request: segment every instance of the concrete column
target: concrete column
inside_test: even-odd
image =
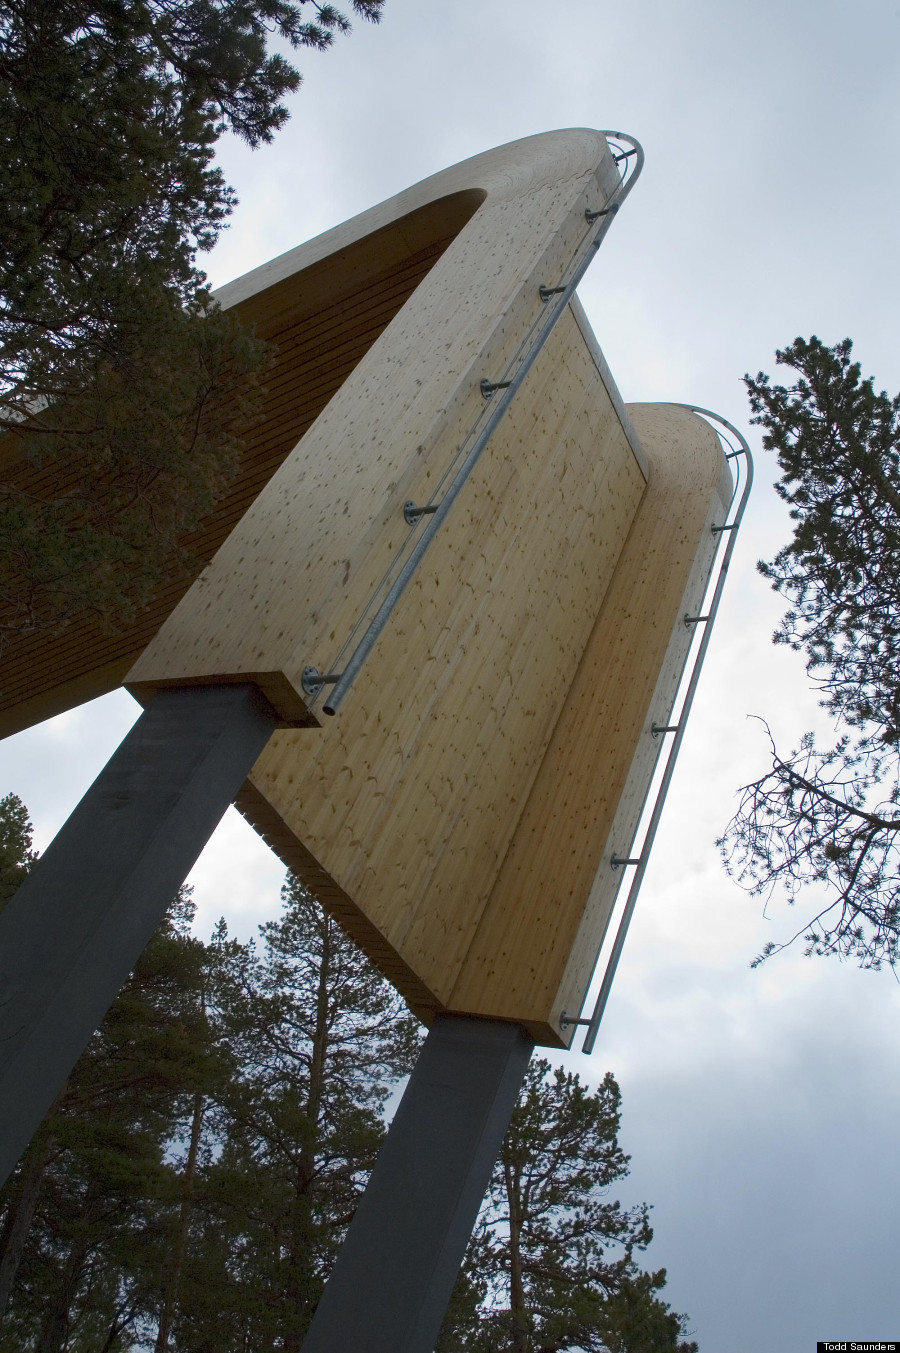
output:
[[[0,1183],[8,1176],[228,806],[235,796],[276,725],[276,715],[254,686],[246,684],[165,689],[152,701],[0,916]]]
[[[431,1353],[526,1070],[534,1044],[521,1027],[504,1021],[439,1015],[429,1032],[301,1351],[310,1353]]]

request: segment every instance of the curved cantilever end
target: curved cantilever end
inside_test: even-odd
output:
[[[699,417],[711,425],[719,440],[724,461],[730,468],[728,477],[731,487],[720,522],[712,523],[711,529],[724,548],[710,580],[711,596],[700,603],[703,622],[699,642],[693,654],[688,684],[678,716],[673,716],[669,728],[651,727],[651,736],[663,732],[674,732],[662,775],[659,780],[650,819],[642,842],[636,851],[637,865],[620,918],[615,939],[608,957],[603,979],[590,1017],[585,1022],[587,1027],[582,1050],[588,1056],[593,1050],[636,904],[688,719],[720,602],[737,535],[753,484],[753,461],[749,446],[744,436],[729,420],[703,407],[687,404],[674,404],[658,407],[680,410]]]

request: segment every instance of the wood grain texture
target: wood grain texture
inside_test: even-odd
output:
[[[266,836],[427,1021],[436,1009],[517,1020],[542,1044],[564,1046],[558,1015],[580,1008],[621,877],[609,867],[611,854],[628,852],[660,747],[649,726],[668,720],[691,637],[682,616],[700,604],[716,542],[709,527],[724,520],[732,482],[715,434],[703,420],[675,406],[629,406],[631,425],[651,467],[647,490],[610,401],[600,416],[600,374],[574,321],[557,333],[520,395],[505,431],[446,530],[443,553],[428,555],[417,593],[406,597],[341,716],[317,732],[278,732],[255,767],[241,808],[258,829],[277,820]],[[580,527],[570,499],[553,503],[568,478],[588,505]],[[593,428],[580,419],[573,369],[584,379],[584,409],[594,407]],[[487,539],[477,519],[487,505],[497,530]],[[622,519],[629,483],[633,510]],[[549,386],[560,396],[551,416]]]
[[[556,281],[586,235],[585,208],[604,204],[619,182],[605,139],[597,132],[575,131],[530,138],[456,166],[388,204],[393,212],[451,192],[480,193],[483,201],[260,494],[129,674],[128,687],[142,698],[161,685],[206,680],[261,680],[261,674],[281,672],[302,702],[301,672],[309,663],[327,671],[409,534],[401,509],[408,497],[424,501],[473,425],[485,415],[480,379],[499,377],[543,306],[537,291],[544,280]],[[382,229],[384,206],[322,238],[318,251],[339,250],[360,230]],[[269,290],[297,263],[290,255],[263,274]],[[304,722],[295,702],[277,706],[287,724]]]
[[[351,929],[376,962],[386,943],[430,994],[427,1005],[442,1008],[450,999],[549,741],[644,489],[644,479],[578,324],[570,313],[559,324],[396,611],[339,716],[314,732],[287,730],[277,733],[251,775],[251,783],[345,899],[360,912]],[[402,983],[401,988],[423,1013],[421,996]],[[313,887],[314,879],[299,860],[301,874]]]

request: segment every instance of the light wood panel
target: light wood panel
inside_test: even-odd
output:
[[[313,732],[289,730],[276,734],[250,778],[255,790],[361,916],[352,929],[372,955],[386,943],[440,1007],[448,1002],[566,697],[569,684],[645,488],[644,478],[575,316],[568,314],[560,323],[386,629],[340,715]],[[400,985],[420,1009],[422,997],[401,981]]]
[[[510,1018],[527,1009],[540,1042],[559,1041],[559,1014],[580,1010],[622,874],[611,868],[611,855],[627,856],[662,742],[650,736],[652,723],[667,725],[692,634],[683,615],[698,613],[717,540],[710,527],[725,520],[732,482],[716,435],[705,421],[676,406],[633,405],[628,408],[649,461],[649,484],[570,688],[563,709],[449,1002],[447,1008]]]
[[[278,733],[258,762],[240,806],[292,868],[307,881],[425,1020],[439,1009],[517,1020],[541,1043],[564,1046],[558,1015],[580,1008],[621,876],[611,870],[610,856],[627,853],[661,744],[649,735],[652,722],[667,723],[691,636],[682,616],[697,612],[716,543],[710,527],[724,520],[732,482],[715,434],[702,419],[673,406],[630,406],[629,413],[650,465],[646,492],[610,401],[600,417],[583,334],[573,321],[562,330],[519,397],[522,401],[464,508],[457,536],[450,518],[443,556],[430,556],[421,588],[389,627],[346,711],[321,731]],[[502,541],[487,540],[471,525],[490,503],[500,532],[519,503],[527,503],[535,521],[510,543],[504,574]],[[587,507],[580,531],[569,503],[547,500],[548,479],[560,489],[571,474]],[[561,558],[537,560],[542,502]],[[581,424],[573,370],[582,359],[583,401],[597,419],[591,429]],[[630,481],[635,512],[630,526],[615,520]],[[547,421],[547,387],[557,386],[560,405]],[[516,482],[499,482],[511,457],[519,467]],[[599,559],[601,540],[613,555]]]
[[[479,387],[482,377],[498,378],[543,306],[537,291],[542,282],[556,283],[586,233],[585,209],[604,205],[620,180],[603,136],[578,130],[532,138],[481,156],[416,187],[416,197],[453,190],[482,193],[483,202],[260,494],[129,674],[128,687],[142,697],[166,683],[256,679],[289,725],[307,721],[300,674],[311,663],[326,671],[408,535],[401,508],[406,498],[426,497],[485,408]],[[280,673],[296,694],[294,700],[271,688],[271,673]],[[360,230],[359,221],[332,233],[331,247],[341,246],[346,231]],[[371,227],[380,223],[383,207],[359,219]]]

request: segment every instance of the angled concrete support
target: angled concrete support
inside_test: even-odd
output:
[[[251,684],[167,689],[152,701],[0,916],[0,1182],[7,1177],[164,914],[167,907],[242,784],[276,724],[276,715]]]
[[[443,1015],[434,1020],[303,1346],[306,1353],[432,1353],[441,1322],[527,1067],[534,1043],[518,1025],[501,1021]]]

